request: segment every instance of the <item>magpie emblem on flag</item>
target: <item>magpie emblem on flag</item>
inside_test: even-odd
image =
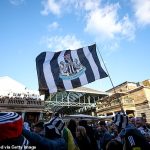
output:
[[[59,77],[63,80],[72,80],[77,78],[83,74],[85,72],[86,68],[80,63],[79,62],[79,61],[76,57],[72,62],[70,55],[71,54],[68,54],[64,56],[64,60],[66,61],[61,61],[59,65],[60,70],[60,74]]]
[[[104,78],[108,76],[101,66],[100,61],[97,55],[96,48],[96,44],[92,45],[74,50],[65,50],[57,52],[43,52],[36,57],[36,66],[40,93],[48,93],[46,92],[53,93],[63,91],[79,87],[92,82],[96,80]]]

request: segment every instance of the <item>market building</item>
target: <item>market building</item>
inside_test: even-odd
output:
[[[143,117],[148,121],[146,122],[150,123],[150,80],[144,80],[146,81],[138,82],[139,83],[131,82],[124,82],[119,85],[115,87],[115,92],[113,88],[106,91],[107,92],[109,93],[109,96],[104,97],[97,102],[96,112],[98,116],[108,116],[112,115],[112,116],[117,112],[121,110],[121,106],[127,115],[132,116],[139,117]]]
[[[11,78],[6,76],[7,77],[0,77],[0,111],[14,111],[20,113],[23,117],[25,121],[27,120],[31,122],[32,123],[39,121],[37,120],[45,119],[43,120],[49,119],[49,118],[53,112],[58,112],[63,116],[67,114],[77,114],[82,113],[92,115],[94,116],[96,111],[96,102],[100,99],[108,94],[105,92],[95,90],[85,87],[81,87],[73,89],[67,91],[59,92],[51,94],[46,98],[45,95],[43,97],[39,95],[39,92],[37,91],[30,90],[20,83],[16,81]]]
[[[0,77],[0,111],[3,112],[11,111],[20,113],[23,117],[25,121],[27,120],[31,122],[37,122],[42,116],[41,117],[41,112],[43,112],[44,106],[44,98],[41,96],[40,96],[38,91],[29,90],[29,89],[22,84],[7,76],[3,76],[5,77]]]

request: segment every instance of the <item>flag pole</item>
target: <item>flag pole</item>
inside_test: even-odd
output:
[[[115,94],[116,94],[116,98],[119,102],[120,106],[122,112],[124,113],[124,110],[120,99],[118,98],[116,90],[110,75],[107,68],[102,56],[100,51],[98,47],[99,46],[96,46],[102,61],[106,70],[106,72],[108,76],[112,86]],[[95,42],[95,44],[96,44],[96,43]]]

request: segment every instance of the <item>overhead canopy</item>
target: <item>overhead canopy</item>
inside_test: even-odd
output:
[[[81,114],[77,114],[75,115],[67,115],[62,118],[65,119],[71,119],[84,120],[99,120],[102,118],[89,115]]]
[[[40,96],[38,91],[29,89],[24,85],[21,83],[7,76],[2,76],[4,77],[0,77],[0,96],[19,97],[17,98],[29,97],[35,99],[39,99],[39,98],[43,100],[45,98],[42,96]]]
[[[88,88],[84,87],[78,87],[80,88],[75,88],[75,89],[62,92],[57,92],[59,93],[52,94],[46,99],[45,103],[46,109],[51,110],[55,112],[56,111],[62,113],[69,114],[74,113],[74,111],[80,108],[92,108],[96,107],[96,101],[105,96],[108,95],[106,92],[103,92]]]
[[[0,91],[3,92],[1,91],[6,92],[25,92],[26,87],[22,84],[18,82],[7,76],[3,76],[5,77],[0,77]]]
[[[97,95],[101,94],[104,95],[102,94],[107,95],[109,95],[105,92],[104,92],[92,89],[85,87],[77,87],[79,88],[75,88],[67,91],[75,92],[86,93],[95,95],[99,94]]]

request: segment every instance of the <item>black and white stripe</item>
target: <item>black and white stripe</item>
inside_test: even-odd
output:
[[[133,136],[129,136],[128,139],[131,146],[134,146],[135,144],[135,142]]]
[[[96,52],[96,44],[93,45],[75,50],[68,50],[57,52],[44,52],[37,56],[36,61],[37,72],[39,85],[39,90],[40,92],[44,92],[48,91],[49,93],[53,93],[66,90],[72,89],[92,82],[98,79],[107,77],[107,75],[103,69],[102,68]],[[65,80],[59,77],[60,71],[60,70],[59,66],[60,62],[65,62],[64,56],[66,55],[69,54],[72,61],[76,59],[78,60],[78,63],[82,64],[86,69],[84,73],[80,76],[74,79],[71,79]],[[70,72],[74,71],[74,68],[68,67],[68,68]]]
[[[116,113],[116,114],[114,118],[114,121],[113,122],[120,128],[125,128],[128,124],[128,116],[125,114],[121,112],[120,112]]]
[[[22,150],[26,150],[29,145],[29,141],[24,137],[23,138]]]
[[[0,124],[2,124],[11,123],[21,119],[21,116],[18,114],[14,112],[1,112],[0,115]]]
[[[64,128],[65,124],[62,119],[58,117],[54,117],[51,121],[50,119],[50,122],[46,123],[44,126],[50,130],[54,129],[56,134],[61,135]]]

